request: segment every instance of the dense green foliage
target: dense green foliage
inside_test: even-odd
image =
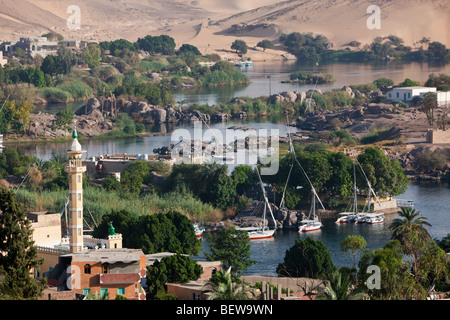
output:
[[[123,247],[142,249],[145,254],[161,252],[169,252],[185,254],[197,255],[201,244],[195,235],[194,229],[192,224],[186,216],[176,211],[170,211],[163,213],[158,213],[151,215],[141,215],[136,217],[126,210],[114,211],[104,215],[102,221],[94,231],[94,237],[104,238],[108,235],[109,227],[112,224],[117,232],[123,234]]]
[[[205,290],[202,292],[211,293],[207,300],[254,300],[256,295],[255,291],[244,283],[234,275],[228,270],[222,269],[215,273],[214,273],[210,280],[205,284]]]
[[[338,196],[342,200],[349,199],[353,191],[353,164],[351,158],[340,152],[334,152],[322,149],[297,148],[295,156],[302,166],[314,187],[318,192],[330,197]],[[408,182],[398,161],[387,158],[381,150],[369,147],[358,156],[358,160],[376,193],[380,195],[384,194],[397,195],[404,193],[407,187]],[[298,209],[309,203],[311,192],[310,184],[301,168],[295,162],[293,153],[280,158],[278,173],[274,175],[265,177],[265,181],[280,186],[284,186],[292,164],[294,163],[290,179],[287,184],[287,199],[295,199],[295,202],[287,201],[288,209]],[[369,190],[364,175],[357,165],[357,182],[358,188],[367,194]],[[279,193],[282,193],[284,189],[280,188]],[[304,188],[297,189],[298,185]]]
[[[143,38],[139,38],[136,43],[139,49],[149,52],[154,53],[159,53],[165,55],[170,55],[175,53],[175,48],[176,44],[173,38],[167,35],[153,36],[148,35]]]
[[[235,50],[241,54],[246,54],[248,50],[248,47],[245,41],[241,40],[236,40],[232,43],[231,48],[231,49]]]
[[[297,71],[290,74],[290,79],[300,83],[322,84],[327,83],[331,83],[335,81],[334,76],[330,74],[317,73],[311,72],[301,71]]]
[[[147,281],[148,287],[147,298],[152,299],[159,299],[162,295],[161,293],[164,289],[165,283],[187,283],[192,280],[194,281],[198,279],[203,272],[202,268],[194,259],[177,253],[176,255],[168,256],[156,261],[147,267]]]
[[[211,234],[207,234],[207,238],[209,242],[209,246],[211,253],[205,252],[206,259],[213,261],[221,261],[225,269],[231,268],[232,274],[240,275],[242,272],[247,270],[255,261],[251,260],[250,249],[250,242],[247,231],[237,230],[234,226],[227,229],[221,229],[213,235]]]
[[[370,61],[383,60],[388,57],[393,57],[413,61],[448,61],[450,58],[450,50],[442,43],[436,41],[432,42],[426,41],[421,42],[429,47],[426,50],[422,48],[415,50],[408,46],[405,46],[402,39],[394,35],[390,35],[385,37],[379,37],[375,38],[368,48],[360,49],[356,49],[361,44],[354,40],[348,44],[355,49],[340,49],[335,50],[328,47],[329,40],[320,34],[315,36],[310,33],[305,33],[293,32],[289,34],[282,34],[279,41],[284,44],[288,51],[297,56],[299,61],[308,63],[321,61],[364,62]]]
[[[33,269],[38,269],[42,262],[37,255],[37,248],[33,245],[31,221],[27,219],[27,215],[21,203],[17,200],[13,191],[1,187],[0,192],[0,252],[5,253],[0,255],[0,298],[23,299],[34,299],[40,296],[46,285],[45,279],[38,280],[33,278],[32,273]]]
[[[232,174],[228,176],[228,166],[213,163],[204,165],[192,164],[181,164],[174,166],[166,181],[166,189],[171,191],[187,189],[204,202],[209,203],[218,208],[223,209],[240,205],[240,200],[246,200],[243,196],[244,189],[248,182],[244,181],[242,176],[254,177],[247,166],[238,166],[234,169]]]
[[[319,279],[326,279],[337,269],[334,265],[330,254],[326,246],[320,240],[313,240],[310,236],[305,239],[297,239],[294,245],[286,251],[283,262],[279,264],[276,271],[278,276],[295,277],[305,277]]]

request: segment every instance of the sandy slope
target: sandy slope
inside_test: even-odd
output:
[[[61,33],[67,38],[97,41],[124,38],[134,41],[148,34],[156,35],[164,33],[173,36],[178,44],[191,43],[198,46],[205,54],[219,49],[218,53],[232,55],[227,51],[235,39],[240,38],[244,40],[252,47],[259,41],[266,38],[276,40],[282,32],[311,32],[325,35],[338,48],[352,40],[360,41],[363,45],[369,43],[378,36],[396,35],[404,39],[406,45],[417,46],[417,42],[424,37],[430,37],[432,41],[440,41],[450,48],[450,2],[446,0],[291,0],[284,1],[270,0],[93,0],[77,0],[76,4],[81,8],[82,29],[77,31],[69,30],[66,25],[66,20],[69,15],[66,11],[68,6],[74,4],[74,0],[0,0],[0,40],[16,38],[26,35],[39,35],[50,30]],[[381,30],[369,30],[365,24],[370,15],[366,11],[370,4],[378,5],[381,10]],[[281,52],[276,50],[268,50],[263,55],[261,51],[250,50],[249,55],[257,55],[270,59],[278,57]],[[232,25],[247,24],[250,28],[237,31]]]

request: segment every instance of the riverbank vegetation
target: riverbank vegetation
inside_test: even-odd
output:
[[[365,62],[396,59],[401,59],[407,61],[416,61],[420,62],[427,61],[443,62],[450,61],[450,49],[447,49],[445,45],[436,41],[432,41],[428,38],[424,38],[417,42],[418,48],[403,45],[403,39],[397,36],[391,35],[384,37],[376,37],[371,44],[361,47],[361,43],[357,41],[350,41],[344,49],[335,49],[332,43],[325,36],[318,34],[293,32],[289,34],[282,34],[279,39],[288,51],[296,56],[298,60],[305,63],[326,62]]]
[[[159,36],[147,36],[132,42],[122,39],[97,43],[84,43],[80,49],[72,50],[60,45],[56,56],[50,55],[44,58],[38,56],[32,59],[25,54],[17,55],[4,66],[0,68],[0,84],[12,87],[21,84],[27,84],[37,98],[32,103],[45,101],[51,103],[57,103],[84,100],[88,97],[114,93],[117,98],[124,95],[147,99],[152,104],[166,104],[174,102],[171,93],[171,89],[183,86],[199,86],[203,87],[245,85],[249,83],[248,78],[225,61],[221,61],[216,67],[215,62],[219,61],[220,57],[216,55],[202,55],[196,47],[185,43],[176,51],[174,39],[166,35]],[[16,94],[9,93],[0,99],[5,99],[8,95],[12,101],[16,99]],[[158,89],[162,98],[155,100],[155,93]],[[147,95],[152,91],[151,98]]]

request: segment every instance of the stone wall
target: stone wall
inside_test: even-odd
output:
[[[434,129],[429,129],[427,132],[427,137],[426,141],[427,143],[436,144],[450,144],[450,130],[446,130]]]
[[[372,205],[373,203],[373,210],[376,211],[381,211],[379,210],[386,211],[397,211],[398,209],[397,200],[395,199],[391,199],[393,200],[380,200],[380,204],[376,201],[371,202]]]

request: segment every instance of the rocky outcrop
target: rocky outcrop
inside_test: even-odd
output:
[[[152,124],[171,123],[175,124],[185,122],[203,121],[208,122],[224,122],[229,120],[229,114],[217,113],[211,117],[209,114],[202,113],[197,110],[190,112],[175,108],[171,104],[165,107],[150,105],[146,102],[140,101],[125,101],[119,100],[115,101],[112,109],[107,99],[106,104],[96,98],[92,98],[88,100],[87,104],[80,107],[74,114],[81,116],[86,115],[90,115],[94,112],[99,113],[105,116],[115,116],[115,106],[117,106],[117,113],[122,112],[139,121]],[[246,116],[245,112],[238,115],[244,119]]]
[[[102,134],[114,129],[114,125],[111,120],[105,119],[99,110],[94,109],[87,115],[76,115],[75,113],[73,120],[76,120],[77,129],[80,134],[84,136],[94,136]],[[39,113],[30,115],[29,135],[33,137],[41,137],[54,138],[70,136],[70,131],[62,129],[56,129],[52,126],[56,117],[54,114],[43,113],[39,112]],[[73,126],[72,125],[68,125],[69,129]]]
[[[336,111],[322,110],[317,110],[304,116],[296,119],[295,126],[304,130],[310,131],[323,130],[328,130],[332,131],[338,128],[347,130],[359,136],[367,134],[374,129],[380,129],[387,130],[411,119],[411,114],[404,112],[398,112],[392,104],[380,103],[369,103],[362,106],[341,109]]]
[[[274,94],[269,97],[269,102],[275,104],[273,103],[290,102],[301,102],[305,101],[306,97],[306,93],[302,91],[286,91],[278,94]]]
[[[276,229],[285,229],[285,230],[298,228],[298,223],[303,217],[303,213],[293,210],[289,210],[285,208],[280,208],[271,203],[271,207],[275,220],[276,220],[275,225],[268,209],[266,211],[266,224],[273,229],[274,225]],[[263,220],[262,216],[264,208],[264,202],[256,200],[240,214],[233,219],[232,223],[240,227],[258,227],[262,226],[262,222]]]

